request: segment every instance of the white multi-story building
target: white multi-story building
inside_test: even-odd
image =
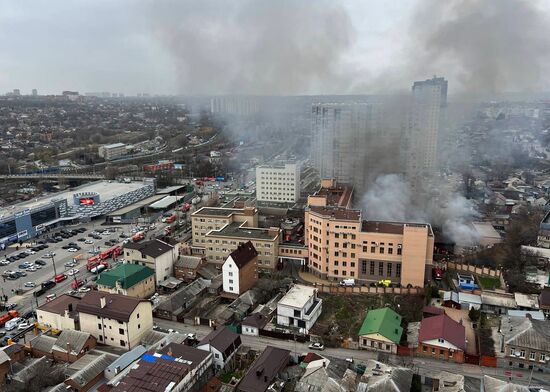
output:
[[[306,333],[312,328],[322,311],[322,299],[317,297],[317,289],[312,287],[301,285],[294,285],[279,302],[277,306],[277,324],[285,326],[295,327]]]
[[[300,195],[300,169],[297,164],[286,164],[284,165],[264,165],[256,167],[256,197],[258,201],[272,202],[293,203],[297,201]]]
[[[173,274],[173,266],[178,254],[177,248],[159,239],[134,243],[130,242],[124,246],[124,257],[127,263],[137,264],[149,267],[155,271],[155,281],[157,286]]]
[[[111,160],[119,158],[126,155],[127,149],[126,144],[122,143],[115,143],[113,144],[105,145],[98,147],[98,155],[106,160]]]

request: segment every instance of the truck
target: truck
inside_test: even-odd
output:
[[[95,274],[98,274],[107,268],[104,264],[100,264],[95,267],[94,267],[89,271]]]
[[[180,209],[182,212],[186,212],[190,210],[191,205],[188,203],[186,203],[182,205]]]
[[[5,326],[6,322],[7,322],[12,319],[19,317],[19,313],[15,310],[10,310],[5,314],[1,316],[0,317],[0,328]]]
[[[84,285],[84,281],[80,279],[76,279],[71,283],[71,287],[73,290],[77,290],[80,287]]]
[[[173,223],[176,219],[176,215],[174,214],[171,215],[167,217],[164,217],[162,220],[163,223]]]
[[[139,231],[131,237],[131,240],[134,242],[138,242],[144,239],[145,237],[145,232],[143,231]]]
[[[351,287],[353,287],[355,284],[355,279],[345,279],[340,282],[340,286]]]
[[[95,267],[99,265],[104,265],[102,266],[109,267],[108,259],[114,259],[122,253],[122,248],[117,245],[105,251],[101,252],[97,255],[89,258],[87,261],[87,270],[90,271]]]

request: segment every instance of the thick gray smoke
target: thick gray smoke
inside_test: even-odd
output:
[[[345,9],[336,3],[328,0],[309,2],[297,0],[264,1],[246,0],[203,0],[199,1],[180,0],[156,3],[150,11],[155,34],[174,58],[181,94],[291,94],[347,92],[353,80],[353,73],[346,65],[345,57],[354,41],[354,30],[350,19]]]
[[[414,51],[413,62],[411,67],[415,74],[430,72],[448,75],[456,89],[468,93],[493,93],[497,92],[541,90],[541,78],[548,69],[550,50],[550,23],[545,12],[538,9],[539,2],[535,0],[457,0],[449,1],[432,0],[420,1],[411,25],[412,42],[408,43],[410,51]]]
[[[430,198],[416,201],[409,185],[402,177],[395,174],[381,175],[376,179],[364,196],[362,203],[366,218],[370,220],[421,222],[427,222],[442,228],[446,236],[458,244],[471,244],[477,239],[477,235],[470,223],[479,215],[473,203],[462,196],[454,193],[441,195],[437,198]]]

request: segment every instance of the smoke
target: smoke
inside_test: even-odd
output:
[[[408,44],[408,51],[414,51],[413,61],[409,66],[415,75],[422,75],[428,72],[448,75],[456,89],[469,93],[489,93],[513,91],[529,91],[541,89],[541,77],[548,71],[550,47],[550,22],[547,17],[547,13],[538,8],[540,2],[532,0],[459,0],[449,1],[431,0],[419,2],[411,24],[411,40]]]
[[[420,197],[411,190],[410,184],[400,176],[395,174],[378,176],[364,196],[362,202],[363,210],[367,219],[372,220],[430,223],[441,228],[446,236],[457,244],[470,244],[476,241],[477,234],[470,223],[479,216],[474,204],[461,195],[451,192],[441,194],[436,197]]]
[[[353,81],[353,72],[346,64],[345,56],[349,51],[356,35],[349,16],[343,7],[329,0],[320,0],[313,3],[295,0],[267,1],[241,0],[228,1],[220,0],[205,0],[199,1],[184,0],[178,1],[156,2],[150,12],[155,35],[173,57],[179,83],[180,92],[186,94],[300,94],[318,92],[326,93],[348,91]]]

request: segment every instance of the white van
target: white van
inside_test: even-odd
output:
[[[16,317],[6,322],[5,326],[5,330],[8,331],[15,329],[20,323],[24,321],[24,319],[19,317]]]
[[[355,285],[355,280],[353,279],[345,279],[340,282],[340,286],[345,286],[350,287]]]

